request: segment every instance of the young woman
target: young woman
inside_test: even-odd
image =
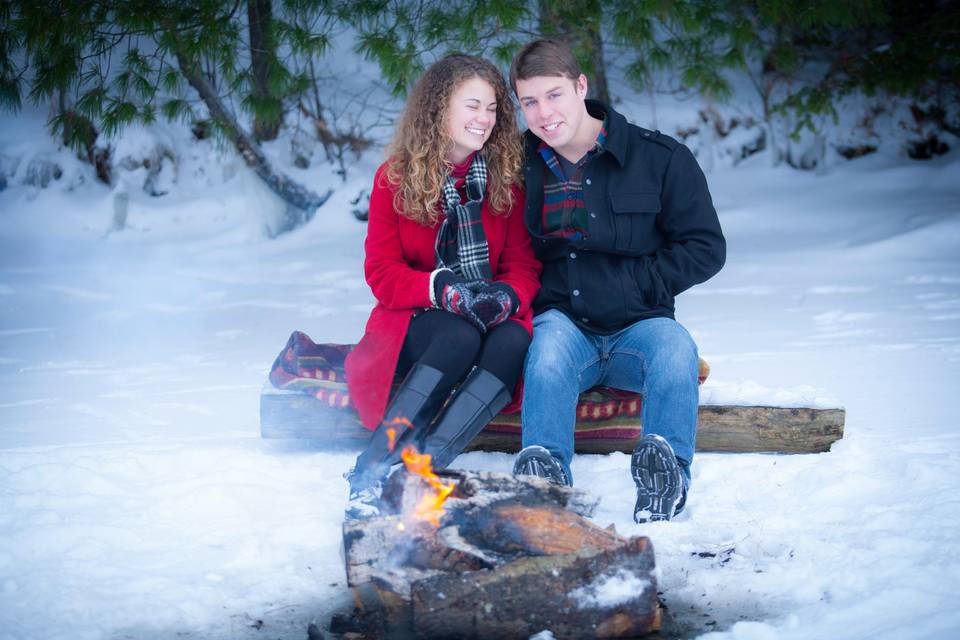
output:
[[[522,214],[524,199],[520,181],[522,155],[514,110],[505,82],[495,66],[481,58],[453,54],[433,64],[418,81],[410,95],[386,160],[375,175],[365,247],[365,277],[377,300],[362,339],[345,361],[349,392],[364,425],[375,432],[350,476],[351,496],[348,517],[373,513],[379,486],[408,443],[433,456],[433,468],[444,469],[497,413],[506,407],[517,384],[532,331],[531,303],[539,287],[540,263],[535,259]],[[404,380],[390,398],[394,378]]]

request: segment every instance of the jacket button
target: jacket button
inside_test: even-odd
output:
[[[573,296],[579,296],[580,294],[580,293],[578,289],[574,289],[572,292]]]
[[[589,214],[591,218],[596,218],[597,216],[595,212],[590,212]]]
[[[583,317],[582,316],[581,320],[583,323],[587,323],[587,325],[590,321],[589,318]]]
[[[591,185],[592,183],[591,179],[589,178],[588,177],[585,181],[585,182],[587,185]]]
[[[570,258],[572,259],[576,259],[577,255],[576,252],[571,252],[569,255]]]

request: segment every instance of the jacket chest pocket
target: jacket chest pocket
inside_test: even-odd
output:
[[[614,229],[614,248],[619,251],[642,254],[653,252],[660,245],[660,235],[655,225],[657,215],[661,210],[660,192],[639,192],[631,193],[611,194],[610,199]]]

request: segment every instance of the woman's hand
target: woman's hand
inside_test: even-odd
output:
[[[476,295],[480,281],[468,282],[458,276],[446,276],[442,279],[439,274],[435,279],[435,298],[437,307],[444,310],[462,317],[476,327],[481,334],[485,333],[487,326],[478,316],[473,307],[476,303]]]
[[[487,330],[507,320],[519,308],[519,299],[511,286],[505,283],[484,281],[476,287],[476,292],[470,309],[484,325]]]

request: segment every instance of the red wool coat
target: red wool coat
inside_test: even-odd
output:
[[[377,302],[367,322],[364,336],[345,360],[345,371],[350,396],[364,426],[372,430],[378,426],[385,412],[402,345],[413,313],[417,310],[431,307],[429,288],[430,274],[435,268],[435,240],[441,225],[425,226],[399,215],[393,207],[393,189],[386,179],[386,164],[377,170],[371,195],[367,235],[365,243],[365,276]],[[523,218],[524,192],[519,188],[514,188],[514,206],[508,215],[494,215],[485,199],[482,208],[482,222],[489,249],[489,257],[494,280],[509,284],[517,294],[520,304],[518,312],[511,317],[532,333],[532,302],[539,288],[540,262],[535,258]]]

